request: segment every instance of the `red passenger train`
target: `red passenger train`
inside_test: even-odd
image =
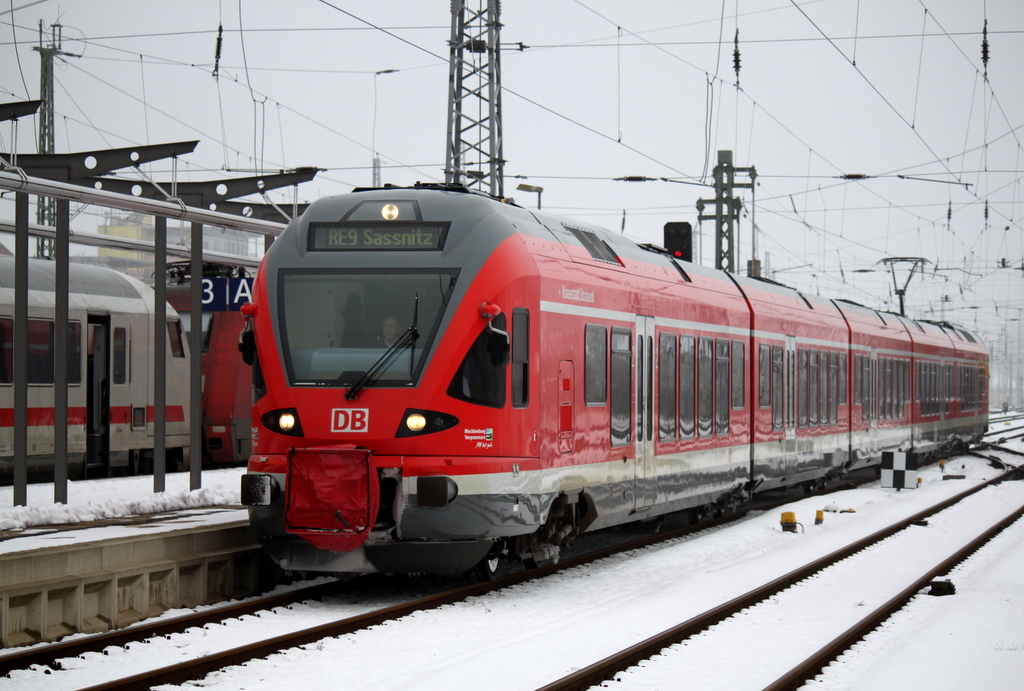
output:
[[[253,452],[242,485],[243,500],[265,547],[283,568],[296,571],[370,572],[492,571],[500,556],[534,562],[558,558],[559,550],[580,533],[685,509],[700,514],[744,502],[756,492],[799,484],[810,487],[861,466],[878,464],[882,450],[942,452],[986,430],[988,353],[981,341],[960,327],[923,323],[849,303],[807,295],[772,282],[735,276],[677,260],[658,247],[642,246],[596,227],[519,207],[457,186],[421,185],[358,191],[317,201],[276,240],[258,272],[240,349],[254,365]]]

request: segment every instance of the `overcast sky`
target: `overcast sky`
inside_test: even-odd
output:
[[[751,214],[759,227],[758,252],[783,281],[803,290],[897,310],[892,278],[879,261],[887,257],[923,257],[930,263],[910,284],[907,303],[910,316],[952,319],[985,332],[994,348],[1024,308],[1024,273],[1022,263],[1021,139],[1024,135],[1024,4],[1017,0],[639,0],[505,0],[502,10],[505,193],[532,207],[538,195],[514,189],[521,182],[543,186],[543,209],[599,224],[641,242],[661,243],[663,224],[676,219],[696,222],[696,201],[715,196],[712,187],[672,182],[627,183],[613,179],[634,174],[709,185],[718,150],[733,150],[735,165],[757,167],[757,194],[744,190],[745,215],[740,224],[740,267],[751,257]],[[64,58],[56,69],[56,148],[59,153],[199,138],[199,147],[178,165],[184,179],[204,180],[305,165],[325,169],[299,190],[304,201],[371,183],[374,147],[384,161],[383,181],[400,184],[444,179],[450,15],[449,1],[183,0],[174,3],[119,0],[5,1],[0,6],[0,102],[39,98],[38,22],[62,24]],[[35,152],[34,122],[26,118],[18,131],[18,151]],[[224,29],[218,79],[212,76],[218,26]],[[990,57],[985,81],[981,37],[987,18]],[[11,149],[12,127],[0,125],[0,149]],[[738,30],[741,65],[738,83],[732,60]],[[713,263],[711,239],[704,241],[704,263]],[[897,264],[897,281],[904,283],[910,264]],[[13,203],[3,201],[0,216],[13,217]],[[72,227],[94,223],[86,211]],[[873,178],[842,181],[850,173]]]

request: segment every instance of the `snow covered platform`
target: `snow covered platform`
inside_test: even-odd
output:
[[[248,524],[246,511],[238,505],[239,469],[204,473],[202,490],[188,491],[188,474],[167,475],[166,492],[152,493],[152,477],[96,480],[70,483],[68,505],[53,504],[53,485],[30,485],[28,507],[12,507],[11,487],[0,489],[0,647],[12,647],[57,640],[72,633],[98,633],[129,625],[172,608],[192,607],[255,594],[260,590],[260,567],[268,562]]]

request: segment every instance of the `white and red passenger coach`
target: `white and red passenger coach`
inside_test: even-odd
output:
[[[165,325],[156,325],[153,289],[132,277],[104,268],[71,263],[68,270],[67,372],[68,477],[74,479],[151,471],[155,444],[155,397],[153,355],[156,337],[164,339],[166,352],[165,425],[166,458],[170,469],[186,468],[190,461],[189,434],[189,355],[178,314],[167,305]],[[55,393],[56,329],[54,292],[56,263],[45,260],[28,261],[27,373],[27,471],[30,481],[52,481],[55,456]],[[15,314],[14,257],[0,257],[0,483],[10,484],[14,477],[14,344]]]
[[[961,327],[921,322],[680,261],[660,248],[640,245],[599,228],[534,211],[455,186],[421,185],[358,191],[317,201],[276,240],[259,270],[240,348],[254,366],[253,451],[242,484],[243,500],[267,550],[287,570],[341,572],[493,571],[499,556],[535,562],[558,558],[559,549],[583,532],[685,509],[697,516],[745,501],[756,492],[798,484],[809,488],[861,466],[878,464],[882,450],[942,452],[986,430],[988,353],[980,341]]]

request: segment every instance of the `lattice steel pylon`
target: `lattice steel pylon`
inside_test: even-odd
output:
[[[54,56],[80,56],[61,51],[62,35],[62,25],[58,23],[51,25],[50,45],[44,45],[43,21],[39,20],[39,46],[33,48],[40,53],[41,60],[40,73],[40,94],[41,106],[39,110],[38,154],[55,154],[54,117]],[[37,197],[37,224],[52,227],[56,224],[56,200],[48,197]],[[51,238],[37,238],[36,257],[52,258],[54,242]]]
[[[445,182],[451,184],[461,184],[486,191],[485,180],[489,183],[491,195],[503,197],[503,174],[500,57],[500,0],[478,0],[478,10],[468,9],[466,0],[451,0],[452,25],[450,42],[449,107],[447,132]]]

